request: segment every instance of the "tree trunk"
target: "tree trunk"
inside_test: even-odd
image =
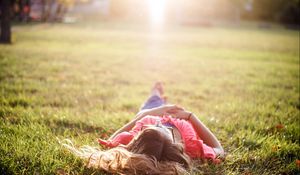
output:
[[[11,43],[11,26],[10,22],[11,18],[11,11],[10,0],[2,0],[0,1],[1,7],[1,13],[2,11],[1,18],[1,27],[0,42],[3,43],[7,43],[7,44]]]

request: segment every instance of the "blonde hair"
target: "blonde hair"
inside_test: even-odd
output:
[[[190,165],[190,160],[188,156],[183,152],[183,148],[181,144],[177,144],[173,143],[169,140],[165,139],[160,133],[155,130],[151,129],[146,129],[135,139],[130,142],[125,148],[121,147],[117,147],[107,150],[103,151],[97,148],[92,147],[88,146],[84,146],[79,149],[75,147],[71,141],[66,139],[62,145],[72,152],[72,153],[81,158],[87,161],[87,167],[90,167],[98,169],[104,170],[110,173],[123,174],[141,174],[162,175],[189,174],[187,170],[189,169]],[[151,140],[148,139],[152,136]]]

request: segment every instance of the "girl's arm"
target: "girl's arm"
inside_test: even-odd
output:
[[[135,118],[126,124],[114,133],[109,139],[110,140],[112,139],[118,134],[125,131],[130,131],[135,125],[137,121],[148,115],[159,116],[161,116],[165,114],[169,111],[174,110],[179,110],[177,111],[183,110],[183,109],[175,105],[163,105],[165,106],[156,107],[158,108],[146,109],[144,110],[139,112],[135,117]]]
[[[224,157],[224,152],[223,148],[220,143],[216,137],[193,113],[183,110],[172,110],[168,112],[170,113],[169,114],[177,118],[178,118],[190,121],[198,135],[203,141],[204,143],[213,148],[216,154],[222,157]]]
[[[145,116],[148,115],[144,112],[139,112],[135,117],[135,118],[116,131],[108,140],[112,140],[114,137],[120,133],[125,131],[129,131],[134,127],[136,122],[141,119]]]
[[[216,137],[201,121],[192,113],[190,113],[188,118],[191,123],[199,136],[203,141],[205,143],[209,146],[213,148],[217,155],[219,155],[222,157],[224,157],[224,150],[219,141]]]

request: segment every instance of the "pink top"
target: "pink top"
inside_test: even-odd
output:
[[[152,116],[149,115],[136,122],[135,126],[128,132],[127,131],[119,133],[113,140],[105,141],[107,140],[98,139],[99,143],[108,147],[115,147],[119,145],[120,144],[127,145],[141,130],[143,125],[153,125],[156,123],[157,119],[161,119],[162,124],[167,123],[173,124],[177,128],[180,133],[184,143],[184,149],[187,154],[192,158],[199,158],[214,159],[216,158],[216,154],[213,149],[209,146],[203,143],[203,142],[194,129],[191,123],[185,120],[177,119],[178,118],[173,118],[170,116],[166,116],[162,117]]]

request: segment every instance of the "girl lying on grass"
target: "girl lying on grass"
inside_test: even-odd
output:
[[[165,105],[166,102],[163,96],[163,88],[161,83],[156,83],[152,90],[151,95],[134,119],[115,132],[108,140],[99,139],[99,144],[104,145],[112,149],[104,151],[86,146],[78,150],[69,144],[63,144],[76,155],[88,161],[88,167],[91,167],[104,170],[111,173],[126,174],[183,174],[187,173],[191,167],[191,159],[197,158],[215,160],[216,156],[224,157],[224,151],[218,140],[210,130],[192,113],[187,111],[182,108],[175,105]]]

